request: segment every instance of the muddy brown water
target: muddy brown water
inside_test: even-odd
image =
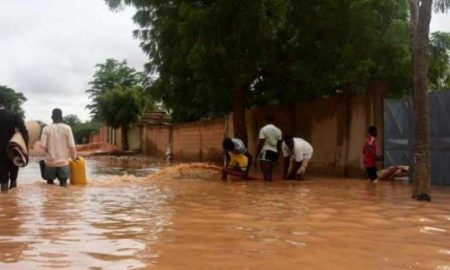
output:
[[[410,188],[407,184],[385,182],[374,185],[361,180],[327,179],[313,179],[303,182],[228,181],[224,183],[214,174],[206,179],[195,179],[191,177],[165,177],[153,179],[139,177],[157,169],[137,166],[132,169],[90,160],[89,176],[97,179],[85,187],[68,187],[48,186],[34,175],[37,169],[32,166],[22,171],[18,189],[0,196],[0,269],[427,269],[450,270],[450,188],[434,187],[432,203],[417,202],[409,198]],[[114,176],[126,172],[125,177]]]

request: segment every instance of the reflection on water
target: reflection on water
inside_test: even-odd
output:
[[[380,269],[450,269],[450,190],[446,188],[434,188],[433,203],[417,202],[409,198],[409,186],[399,183],[381,183],[374,185],[361,180],[320,179],[304,182],[289,182],[235,181],[223,182],[212,176],[210,180],[176,179],[138,179],[133,182],[112,181],[103,177],[100,185],[93,184],[85,187],[67,187],[49,186],[39,181],[21,181],[18,189],[0,196],[0,269]],[[93,168],[92,175],[101,174]]]

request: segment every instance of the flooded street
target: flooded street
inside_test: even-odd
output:
[[[427,269],[450,270],[450,188],[434,187],[432,204],[410,200],[409,186],[403,183],[384,182],[374,185],[361,180],[319,179],[303,182],[231,181],[224,183],[214,176],[204,180],[164,177],[152,178],[141,177],[158,169],[139,166],[130,168],[90,160],[89,176],[94,180],[86,187],[69,187],[49,186],[39,179],[35,164],[22,171],[18,189],[0,196],[0,269]],[[110,176],[127,172],[125,177]]]

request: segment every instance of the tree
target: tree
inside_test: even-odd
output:
[[[8,109],[18,113],[23,117],[24,117],[24,112],[22,108],[23,103],[27,100],[25,96],[21,93],[14,90],[6,86],[1,86],[0,84],[0,94],[4,99],[6,104],[4,104],[6,107]]]
[[[148,53],[150,60],[147,66],[149,72],[158,72],[159,76],[151,88],[152,93],[169,108],[175,121],[188,121],[206,117],[215,117],[234,111],[235,131],[239,134],[245,131],[245,108],[257,105],[276,104],[332,94],[343,85],[348,85],[357,90],[364,89],[370,81],[387,81],[391,89],[406,92],[410,85],[409,66],[410,62],[407,1],[372,0],[278,1],[257,0],[241,1],[169,1],[105,0],[113,8],[118,8],[122,4],[134,5],[137,10],[134,20],[140,27],[134,34],[140,38],[143,50]]]
[[[125,151],[128,150],[128,132],[130,124],[136,122],[140,113],[138,97],[140,91],[138,88],[124,87],[119,86],[100,95],[97,101],[99,106],[97,107],[100,118],[104,120],[106,124],[114,128],[121,128],[122,136],[122,146]]]
[[[84,139],[92,134],[92,133],[100,128],[101,124],[99,122],[93,121],[82,122],[77,115],[73,114],[69,114],[69,115],[64,116],[63,121],[65,123],[71,127],[73,132],[75,141],[78,145],[84,143]]]
[[[431,34],[430,45],[430,63],[428,73],[429,71],[429,86],[431,90],[437,90],[450,89],[450,33],[436,32]]]
[[[430,130],[428,92],[428,78],[429,58],[428,54],[429,50],[429,32],[433,2],[432,0],[409,0],[410,10],[411,34],[413,73],[413,84],[414,130],[414,168],[412,197],[418,200],[431,201],[431,196],[430,156]],[[450,0],[435,0],[435,6],[436,10],[443,11],[450,7]]]
[[[151,111],[154,107],[154,101],[149,95],[147,90],[148,86],[148,79],[142,72],[138,72],[134,69],[127,66],[126,61],[119,62],[113,59],[107,59],[105,63],[97,65],[97,69],[94,75],[94,79],[90,82],[91,88],[86,91],[91,99],[91,103],[86,107],[90,109],[93,122],[102,121],[114,128],[122,127],[122,137],[124,150],[128,150],[128,138],[127,140],[129,126],[137,120],[139,115],[143,112]]]
[[[124,60],[120,62],[114,59],[107,59],[105,63],[96,65],[97,69],[93,76],[93,80],[89,82],[90,88],[86,92],[91,100],[91,103],[86,107],[90,110],[91,116],[94,120],[102,120],[99,118],[98,103],[99,97],[106,92],[110,91],[118,87],[132,87],[139,86],[144,87],[146,84],[146,76],[142,73],[137,71],[133,68],[128,67],[126,61]]]
[[[173,111],[175,120],[192,120],[204,117],[226,114],[232,109],[234,113],[234,126],[236,135],[246,141],[245,110],[247,104],[246,97],[249,93],[251,84],[258,78],[270,58],[277,31],[283,24],[288,1],[284,0],[269,1],[263,0],[233,1],[220,0],[218,1],[124,1],[122,3],[134,5],[138,10],[134,18],[141,28],[135,33],[142,41],[141,47],[150,55],[150,62],[147,66],[150,72],[158,71],[160,76],[153,89],[154,94],[162,100]],[[107,1],[113,9],[118,7],[123,1]]]
[[[63,117],[63,122],[68,125],[72,127],[72,128],[79,124],[81,124],[81,120],[79,119],[77,115],[73,114],[69,114]]]
[[[94,132],[98,130],[101,126],[102,125],[98,122],[93,121],[89,121],[87,122],[75,124],[72,128],[75,140],[77,144],[81,144],[84,143],[84,139],[89,136]]]

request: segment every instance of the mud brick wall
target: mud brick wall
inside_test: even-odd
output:
[[[280,128],[284,134],[290,134],[294,136],[304,138],[314,146],[314,154],[308,171],[315,174],[342,177],[365,177],[364,171],[361,162],[362,149],[366,136],[366,131],[370,125],[375,125],[378,129],[378,135],[379,154],[383,153],[383,97],[385,90],[382,84],[372,84],[367,94],[356,95],[346,92],[332,97],[328,97],[307,101],[297,102],[290,105],[280,106],[270,106],[255,108],[247,112],[248,149],[251,153],[255,153],[258,140],[258,132],[266,123],[267,114],[271,112],[275,114],[274,124]],[[281,164],[276,170],[281,170]],[[282,160],[280,156],[280,164]]]
[[[367,129],[370,125],[375,125],[378,129],[379,154],[383,153],[383,97],[386,89],[383,84],[370,84],[368,93],[357,95],[345,90],[340,94],[334,96],[293,103],[289,105],[259,107],[246,111],[246,121],[248,137],[248,149],[254,156],[257,148],[259,131],[266,123],[267,114],[272,111],[275,115],[275,124],[286,134],[304,138],[314,146],[314,155],[308,171],[313,174],[343,177],[364,177],[364,171],[361,165],[361,155]],[[141,149],[143,153],[158,157],[163,157],[168,145],[172,145],[173,156],[175,160],[186,161],[222,162],[221,145],[224,136],[233,137],[233,116],[231,114],[225,118],[166,126],[162,125],[150,125],[144,124],[141,130]],[[117,129],[109,140],[120,146],[120,134]],[[281,161],[278,170],[282,168]]]
[[[172,127],[172,146],[174,158],[178,160],[191,161],[203,161],[218,162],[222,161],[221,148],[222,141],[226,133],[226,121],[223,119],[217,119],[215,120],[201,121],[190,123],[180,124]]]
[[[98,130],[92,134],[91,133],[90,141],[91,143],[95,143],[108,142],[108,127],[104,126]]]
[[[170,126],[148,126],[142,129],[145,130],[144,134],[142,135],[145,142],[143,145],[143,152],[151,156],[163,158],[165,154],[166,150],[169,145],[170,141]]]

